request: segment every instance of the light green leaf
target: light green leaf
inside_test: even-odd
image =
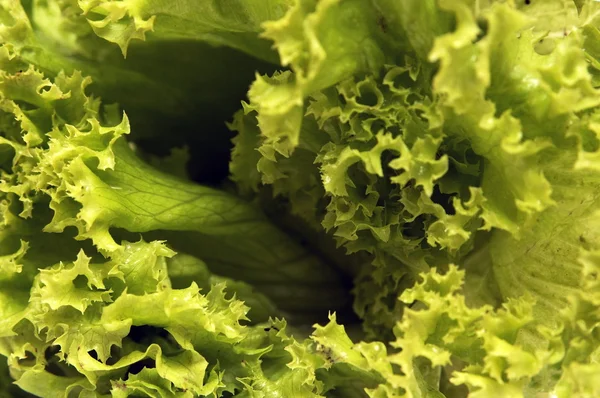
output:
[[[228,1],[224,3],[216,3],[209,1],[185,1],[174,7],[167,1],[141,1],[135,4],[111,0],[78,0],[79,6],[88,19],[92,28],[97,35],[111,42],[117,43],[125,56],[132,40],[157,40],[187,39],[202,41],[215,45],[225,45],[269,61],[277,61],[270,49],[270,43],[259,38],[262,23],[281,17],[288,7],[286,2],[280,1],[265,3],[258,1]]]

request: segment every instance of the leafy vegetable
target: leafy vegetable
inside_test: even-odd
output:
[[[348,0],[240,1],[0,0],[0,395],[10,397],[388,397],[507,397],[590,398],[600,396],[600,111],[600,7],[596,1]],[[228,180],[218,171],[229,164]]]

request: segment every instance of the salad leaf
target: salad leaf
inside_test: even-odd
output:
[[[52,397],[323,397],[418,398],[513,397],[588,398],[600,396],[599,368],[600,180],[599,6],[595,1],[347,0],[234,1],[0,0],[0,395]],[[229,180],[217,171],[229,163]]]
[[[145,40],[148,33],[148,40],[190,39],[207,42],[216,45],[225,45],[245,52],[253,56],[272,62],[279,61],[270,49],[269,42],[258,37],[263,22],[280,18],[287,7],[286,1],[278,1],[266,3],[259,1],[230,1],[222,3],[212,2],[184,2],[175,7],[167,1],[142,1],[134,5],[126,2],[110,0],[78,0],[78,4],[97,35],[111,42],[118,44],[125,56],[131,40]]]
[[[78,232],[76,239],[90,239],[100,252],[107,253],[124,250],[111,235],[110,228],[119,228],[136,233],[161,230],[168,231],[192,231],[195,246],[210,255],[209,264],[223,275],[229,275],[262,285],[259,289],[281,298],[288,297],[290,307],[300,299],[311,300],[314,292],[326,285],[331,301],[312,300],[316,306],[336,306],[345,300],[337,275],[324,267],[321,259],[309,253],[276,228],[254,207],[231,195],[162,173],[139,160],[123,139],[129,128],[127,116],[114,126],[102,126],[94,116],[100,114],[99,102],[85,95],[84,90],[89,81],[76,74],[70,77],[59,75],[54,84],[32,69],[27,71],[5,76],[5,83],[18,90],[15,97],[39,107],[31,113],[24,111],[12,100],[5,100],[16,117],[22,117],[21,127],[28,130],[23,142],[3,139],[14,151],[12,173],[4,174],[3,193],[17,195],[23,207],[20,216],[30,216],[35,202],[46,196],[54,213],[52,220],[42,228],[45,232],[62,233],[66,228],[75,227]],[[52,128],[46,138],[38,135],[44,125]],[[256,273],[262,266],[271,269],[269,274]],[[280,284],[292,282],[293,287],[283,289]],[[302,311],[308,311],[307,302],[302,300]],[[7,68],[11,66],[11,61],[6,58]],[[280,308],[287,306],[281,301]],[[71,112],[71,105],[77,112]]]
[[[439,6],[427,2],[415,7],[410,21],[397,17],[390,4],[386,10],[386,28],[405,51],[402,58],[365,76],[357,71],[351,78],[331,81],[327,88],[309,94],[296,150],[277,160],[262,149],[272,133],[261,122],[260,100],[251,101],[243,113],[238,113],[232,127],[238,131],[231,166],[233,178],[244,189],[260,189],[260,184],[272,184],[274,193],[291,199],[291,211],[331,231],[349,253],[365,251],[374,255],[374,264],[385,269],[367,271],[355,284],[375,297],[359,294],[354,307],[364,315],[366,307],[375,312],[373,322],[383,322],[389,329],[401,314],[401,309],[375,304],[388,296],[381,291],[398,291],[430,266],[466,260],[476,245],[491,251],[490,261],[500,292],[500,299],[537,291],[530,285],[515,292],[516,273],[506,265],[522,267],[520,259],[528,264],[528,276],[538,262],[546,271],[550,264],[537,256],[530,246],[546,233],[556,233],[557,211],[570,218],[596,196],[594,161],[584,164],[590,153],[577,143],[581,134],[574,131],[587,124],[600,97],[588,69],[582,36],[578,30],[556,42],[553,52],[543,54],[536,44],[550,35],[534,23],[557,8],[537,6],[527,13],[502,2],[477,9],[468,2],[439,2]],[[563,257],[556,257],[565,288],[575,285],[579,275],[578,266],[565,267]],[[436,32],[418,33],[439,20]],[[580,246],[574,229],[568,245]],[[552,281],[557,275],[548,271],[541,278]],[[480,240],[481,230],[492,231]],[[572,264],[573,252],[564,254]],[[301,179],[296,176],[300,169],[306,174]],[[257,173],[247,165],[254,161]],[[551,288],[556,298],[564,295]]]
[[[13,55],[22,61],[21,68],[26,70],[31,64],[52,78],[62,71],[69,75],[77,71],[93,79],[89,89],[94,95],[101,96],[107,103],[115,102],[128,112],[132,124],[133,138],[147,151],[161,155],[167,154],[170,147],[188,144],[194,154],[191,164],[193,175],[215,185],[227,174],[226,163],[218,167],[218,174],[206,173],[207,168],[217,169],[214,159],[228,155],[228,143],[231,138],[223,124],[238,107],[239,99],[244,96],[256,70],[267,72],[274,68],[268,63],[233,49],[226,43],[211,42],[212,31],[193,37],[172,37],[144,42],[135,39],[129,47],[128,58],[124,59],[118,47],[96,35],[86,16],[97,15],[92,12],[84,15],[76,0],[36,0],[29,2],[7,1],[2,4],[2,16],[0,22],[4,26],[0,41],[13,48]],[[253,41],[245,40],[251,48],[262,46],[269,51],[265,41],[257,38]],[[214,134],[200,134],[200,125],[207,130],[214,130]],[[264,57],[276,61],[276,54],[271,51]],[[198,17],[206,15],[198,9]],[[176,60],[173,64],[164,60]],[[164,131],[173,132],[167,136]],[[229,68],[221,68],[225,63]]]

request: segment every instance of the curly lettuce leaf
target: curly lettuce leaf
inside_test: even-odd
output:
[[[355,308],[370,342],[353,341],[334,313],[310,334],[269,316],[284,314],[292,324],[303,316],[343,305],[344,285],[324,260],[276,228],[255,206],[227,193],[197,185],[145,163],[126,140],[131,128],[127,117],[86,94],[93,81],[78,72],[44,74],[23,57],[25,47],[36,48],[38,36],[24,36],[29,18],[17,3],[4,3],[8,22],[0,32],[10,38],[0,49],[0,353],[16,386],[36,396],[125,397],[129,396],[352,397],[594,397],[599,395],[598,242],[598,100],[594,45],[596,7],[590,4],[552,1],[529,8],[509,2],[431,1],[406,3],[350,1],[296,1],[283,12],[263,26],[290,70],[258,79],[243,110],[230,126],[238,131],[231,170],[242,192],[265,190],[290,200],[290,210],[314,228],[327,230],[350,255],[349,266],[366,259],[355,275]],[[87,15],[100,35],[127,44],[156,21],[157,36],[168,31],[141,6],[164,6],[141,2],[139,11],[125,1],[80,2],[90,7]],[[46,14],[62,20],[66,8],[49,7]],[[79,35],[71,35],[64,45],[76,49]],[[1,365],[0,384],[8,379]]]
[[[0,78],[3,93],[2,106],[7,118],[14,117],[15,121],[7,125],[6,136],[1,138],[1,145],[13,152],[10,168],[4,171],[0,192],[17,197],[23,206],[19,216],[30,217],[36,202],[50,200],[41,204],[52,209],[54,218],[44,226],[44,231],[61,234],[73,227],[78,231],[76,240],[90,239],[101,253],[110,253],[124,250],[111,234],[110,229],[119,229],[132,233],[153,232],[161,237],[162,231],[185,232],[181,237],[165,234],[176,247],[178,241],[191,242],[195,250],[207,254],[203,258],[216,274],[244,280],[272,298],[281,309],[310,314],[312,310],[338,308],[347,300],[339,277],[323,259],[311,253],[277,228],[254,206],[230,194],[190,182],[159,171],[140,160],[122,137],[130,132],[126,115],[119,121],[119,114],[103,112],[98,101],[84,93],[91,80],[78,73],[68,76],[61,74],[52,82],[33,68],[19,72],[19,62],[9,57],[3,46],[5,70]],[[325,290],[325,295],[314,294]],[[106,126],[99,119],[108,121]]]
[[[250,101],[229,126],[238,132],[229,171],[241,190],[262,191],[267,184],[275,195],[289,198],[290,210],[314,227],[327,229],[349,253],[369,253],[375,266],[359,273],[355,282],[355,309],[368,323],[367,332],[378,336],[402,317],[403,306],[393,302],[394,295],[412,284],[419,272],[451,262],[470,264],[466,292],[471,302],[497,304],[526,293],[540,296],[535,316],[556,318],[556,309],[565,308],[564,293],[576,286],[580,269],[572,256],[580,229],[562,225],[556,217],[586,216],[585,203],[595,200],[598,142],[594,115],[600,99],[594,72],[593,38],[597,11],[591,3],[579,8],[579,17],[574,3],[558,1],[531,5],[502,2],[473,3],[468,1],[407,2],[402,10],[393,2],[377,1],[375,11],[366,11],[373,4],[356,1],[353,6],[364,7],[365,24],[378,24],[379,29],[370,30],[369,40],[379,41],[384,61],[373,68],[349,69],[346,75],[325,72],[329,61],[332,68],[345,64],[328,51],[327,39],[292,23],[293,12],[274,25],[294,34],[279,46],[290,49],[291,71],[257,79],[249,94]],[[286,123],[273,123],[282,133],[281,149],[272,144],[274,135],[266,121],[268,106],[286,116]],[[309,90],[302,94],[302,102],[292,102],[288,88],[306,80]],[[315,31],[327,28],[325,5],[314,10]],[[514,282],[516,268],[527,275],[538,274],[542,267],[553,268],[545,276],[519,277],[519,289]],[[313,48],[323,49],[321,63],[311,68]],[[564,276],[560,288],[550,289],[546,285],[558,275]],[[549,246],[564,247],[566,254],[549,257]],[[569,229],[564,239],[546,236],[563,228]],[[324,84],[312,87],[304,75]],[[260,87],[267,87],[265,96],[254,95]],[[294,134],[282,132],[293,121]],[[285,113],[295,103],[294,118]],[[548,246],[536,246],[536,242],[549,239]],[[277,97],[286,103],[267,102]]]
[[[3,281],[3,321],[0,327],[0,353],[9,357],[11,376],[16,379],[16,385],[38,397],[55,396],[57,392],[102,396],[107,393],[135,393],[140,387],[135,376],[144,367],[155,368],[148,392],[162,387],[174,394],[207,393],[216,389],[240,389],[244,385],[235,381],[235,376],[244,377],[249,374],[239,366],[241,360],[250,361],[259,353],[269,349],[269,344],[262,345],[260,338],[270,330],[268,323],[249,328],[245,313],[252,314],[243,301],[231,299],[231,292],[240,292],[240,298],[248,298],[247,303],[265,303],[265,298],[258,295],[242,282],[232,283],[226,294],[224,290],[226,279],[209,274],[199,260],[176,254],[162,242],[122,242],[122,250],[110,255],[108,261],[85,242],[76,241],[73,233],[51,234],[41,231],[45,220],[35,208],[34,218],[23,220],[16,216],[1,232],[7,237],[32,240],[32,245],[26,250],[17,250],[11,258],[22,265],[20,272]],[[184,346],[189,338],[201,344],[208,344],[209,350],[183,350],[162,328],[171,324],[173,335],[180,337]],[[203,383],[204,375],[218,374],[215,365],[230,369],[226,385],[217,386],[218,382]],[[237,330],[249,332],[238,337],[251,345],[247,350],[240,350],[239,341],[232,332],[236,322],[241,322]],[[224,333],[231,337],[229,343],[218,337],[210,338],[211,330],[217,334]],[[182,268],[195,277],[183,279]],[[10,238],[2,241],[3,249],[9,249]],[[200,296],[196,282],[206,287]],[[283,330],[285,326],[280,322],[272,330]],[[222,350],[229,346],[233,351],[226,355]],[[160,316],[160,302],[166,307]],[[85,247],[90,256],[81,251],[80,247]],[[208,334],[200,335],[198,330],[206,330]],[[220,305],[224,312],[219,317]],[[228,354],[232,362],[225,361]],[[205,322],[192,325],[188,322]],[[253,322],[262,321],[258,316]]]
[[[169,277],[169,257],[177,258],[164,242],[123,242],[125,251],[112,253],[107,259],[94,260],[81,251],[74,261],[61,263],[41,269],[33,280],[30,295],[17,323],[1,330],[0,353],[8,358],[8,365],[15,385],[36,396],[128,396],[142,393],[152,397],[169,396],[221,396],[227,392],[239,396],[295,395],[314,398],[332,394],[345,393],[360,396],[365,387],[373,388],[385,381],[378,371],[390,368],[385,359],[385,346],[381,343],[362,343],[355,346],[333,316],[327,326],[317,326],[312,338],[305,340],[282,320],[272,319],[262,324],[250,325],[247,316],[249,307],[226,291],[224,283],[215,284],[201,294],[195,282],[185,288],[174,288]]]
[[[246,308],[239,302],[222,296],[222,285],[215,286],[207,295],[197,295],[195,286],[181,290],[159,287],[157,292],[141,296],[124,292],[112,302],[104,303],[101,325],[111,325],[111,332],[97,330],[105,344],[121,344],[121,348],[111,351],[111,361],[100,360],[102,348],[92,345],[94,340],[78,340],[77,347],[96,347],[94,351],[79,353],[75,346],[65,360],[83,374],[86,378],[59,376],[40,369],[29,368],[24,361],[14,365],[22,374],[17,384],[42,396],[47,396],[39,381],[46,380],[45,386],[62,386],[75,391],[90,390],[94,395],[110,390],[112,394],[131,394],[142,391],[149,395],[213,390],[217,397],[224,390],[239,396],[268,396],[276,394],[293,394],[304,397],[340,396],[417,397],[465,396],[463,392],[443,383],[442,378],[448,376],[453,384],[467,388],[472,396],[495,396],[528,397],[533,393],[569,397],[592,397],[598,387],[591,376],[595,369],[588,354],[599,347],[587,328],[593,323],[598,324],[589,300],[594,294],[597,281],[589,277],[599,269],[592,252],[580,257],[586,268],[581,280],[581,291],[571,296],[574,308],[561,314],[562,328],[548,329],[533,316],[533,302],[527,299],[511,300],[495,310],[488,306],[473,308],[467,306],[460,290],[465,274],[452,265],[444,275],[433,270],[423,275],[419,283],[402,294],[401,301],[419,304],[408,310],[395,329],[396,338],[390,349],[380,342],[353,342],[333,314],[326,326],[315,325],[315,330],[306,341],[289,336],[283,321],[252,327],[235,324]],[[121,322],[132,326],[128,335],[109,340]],[[71,320],[86,315],[76,312],[71,319],[65,315],[73,310],[63,308],[61,331]],[[167,332],[155,335],[145,332],[143,339],[135,336],[135,327]],[[68,335],[62,335],[55,342],[60,345],[59,356],[65,349]],[[52,312],[43,315],[51,331]],[[141,371],[132,371],[139,360],[143,363]],[[189,384],[194,380],[205,380],[202,384]],[[534,331],[535,341],[528,336]],[[133,372],[123,377],[128,368]],[[79,319],[76,325],[86,325]]]
[[[11,54],[21,61],[21,69],[26,70],[31,64],[50,77],[55,77],[62,71],[68,75],[78,71],[94,79],[88,91],[102,97],[105,103],[116,102],[127,112],[134,130],[132,137],[142,147],[160,155],[166,155],[170,147],[189,145],[194,148],[192,165],[199,170],[213,169],[220,156],[226,157],[229,151],[229,141],[231,137],[223,123],[237,109],[239,102],[244,97],[256,70],[267,72],[273,69],[270,64],[226,46],[214,46],[202,38],[191,40],[180,38],[145,42],[137,41],[131,44],[126,60],[117,46],[97,36],[75,0],[37,0],[30,2],[8,1],[0,4],[2,29],[0,42],[11,48]],[[221,166],[217,173],[198,172],[193,177],[216,184],[226,175],[226,166]],[[167,129],[172,134],[163,134]],[[163,62],[169,58],[174,62]]]
[[[277,62],[277,57],[272,51],[270,42],[259,37],[262,30],[261,25],[266,21],[280,18],[288,7],[287,2],[280,0],[266,3],[261,0],[216,2],[212,1],[190,1],[180,2],[175,8],[169,1],[141,1],[134,4],[122,1],[108,0],[78,0],[77,2],[95,33],[104,39],[117,44],[125,56],[131,40],[179,40],[184,39],[206,42],[212,45],[231,47],[258,58],[271,62]]]
[[[228,291],[233,292],[239,300],[243,301],[249,308],[248,317],[254,322],[267,322],[269,318],[277,316],[281,317],[285,314],[265,295],[258,292],[255,287],[248,283],[238,280],[221,276],[211,273],[206,263],[198,258],[187,254],[180,253],[166,260],[169,278],[171,285],[175,288],[184,288],[188,286],[193,282],[197,284],[199,288],[204,291],[209,290],[212,285],[219,284],[226,284]]]
[[[362,1],[332,1],[318,2],[310,0],[296,2],[282,18],[264,23],[264,36],[273,40],[283,65],[293,70],[270,76],[258,76],[248,93],[250,103],[246,110],[255,110],[262,137],[258,149],[262,155],[257,167],[267,176],[275,168],[269,164],[281,157],[289,157],[299,144],[302,121],[307,97],[311,94],[336,83],[357,73],[375,72],[386,60],[384,49],[388,46],[386,37],[377,23],[380,14],[375,7]],[[272,175],[266,178],[277,178]]]
[[[0,77],[3,162],[1,172],[1,288],[0,355],[7,357],[10,375],[21,389],[37,396],[92,396],[148,394],[219,396],[226,392],[252,391],[264,394],[293,392],[305,375],[286,367],[291,359],[285,348],[295,340],[285,333],[286,321],[276,320],[255,324],[279,311],[309,313],[336,306],[345,300],[343,289],[334,271],[271,224],[259,210],[235,196],[164,173],[141,161],[123,138],[129,131],[128,119],[85,93],[91,80],[77,73],[49,78],[32,66],[22,71],[20,62],[6,46],[0,48]],[[132,243],[114,238],[122,233],[152,233],[185,231],[198,250],[207,254],[206,262],[217,275],[212,275],[200,260],[176,253],[162,241]],[[307,396],[318,396],[323,384],[315,380],[305,386]],[[256,306],[255,319],[248,319],[249,307],[228,292],[239,292],[239,297]],[[264,295],[255,293],[251,285],[218,276],[228,274],[236,279],[248,279]],[[320,364],[313,347],[306,350]]]

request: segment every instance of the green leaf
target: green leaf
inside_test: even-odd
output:
[[[137,41],[131,43],[126,61],[117,46],[97,36],[75,0],[35,0],[29,3],[7,2],[0,6],[0,20],[4,27],[0,39],[17,61],[16,70],[27,70],[32,64],[49,78],[55,77],[62,71],[68,76],[79,70],[86,76],[91,76],[94,82],[87,90],[103,98],[106,103],[117,102],[131,117],[135,138],[143,141],[145,147],[161,155],[171,147],[193,142],[201,157],[209,157],[226,152],[231,137],[224,132],[223,122],[236,110],[254,76],[256,69],[265,73],[273,70],[269,63],[253,58],[254,48],[260,48],[265,57],[276,63],[277,54],[270,49],[267,41],[258,38],[258,30],[245,33],[235,31],[235,22],[243,19],[243,12],[233,19],[232,13],[220,14],[219,6],[215,6],[214,15],[221,15],[228,28],[234,42],[240,41],[236,37],[246,37],[239,45],[249,47],[251,54],[247,55],[228,46],[227,41],[218,46],[212,45],[219,36],[211,27],[212,18],[202,11],[211,5],[190,1],[187,8],[197,8],[197,17],[206,22],[206,33],[191,40],[187,37],[171,36],[145,42]],[[162,4],[147,2],[149,6],[159,5],[162,10],[175,11],[168,3]],[[200,130],[216,132],[214,134],[199,134]],[[264,8],[267,13],[271,10],[257,3],[257,8]],[[174,25],[182,26],[181,17]],[[163,59],[171,59],[175,62],[165,63]],[[200,26],[193,22],[189,26]],[[173,134],[164,134],[168,130]]]
[[[103,280],[108,277],[117,273],[110,265],[97,269],[90,268],[90,258],[81,252],[72,266],[67,267],[62,264],[55,269],[41,270],[39,276],[39,281],[41,285],[39,292],[41,303],[46,305],[53,310],[66,306],[70,306],[83,313],[91,305],[96,302],[104,302],[110,300],[110,291],[106,289]],[[86,287],[78,286],[82,284],[88,285]]]
[[[24,207],[23,216],[29,215],[33,204],[32,198],[50,198],[49,206],[54,212],[54,217],[44,228],[45,232],[64,233],[65,228],[74,227],[78,230],[77,239],[89,239],[104,253],[134,249],[121,247],[108,230],[120,228],[134,233],[156,231],[157,239],[168,237],[173,246],[191,244],[191,251],[200,251],[213,271],[224,276],[233,276],[251,283],[260,282],[260,292],[280,302],[280,308],[291,312],[335,308],[345,305],[346,297],[340,279],[318,256],[312,254],[274,226],[257,208],[230,194],[180,179],[159,171],[140,160],[121,136],[129,134],[129,122],[126,116],[115,126],[104,126],[97,118],[99,103],[83,93],[90,81],[77,73],[72,77],[59,76],[53,84],[32,68],[25,73],[6,74],[6,80],[21,82],[17,95],[39,105],[35,120],[51,132],[41,138],[23,145],[18,137],[3,140],[3,144],[19,152],[13,159],[12,173],[6,175],[6,182],[0,185],[1,191],[18,195]],[[20,115],[21,107],[9,99],[11,113]],[[25,131],[38,134],[37,125],[21,124]],[[327,301],[314,295],[328,285]],[[186,231],[183,237],[159,231]],[[49,91],[38,91],[42,85],[49,87]],[[135,285],[130,287],[136,292],[143,288]],[[256,269],[270,269],[257,275]]]
[[[281,19],[270,21],[264,24],[265,29],[264,36],[273,40],[280,56],[282,66],[289,66],[294,73],[285,72],[268,77],[259,76],[249,91],[250,107],[257,111],[257,121],[263,135],[259,149],[263,157],[274,162],[278,156],[289,157],[298,145],[306,97],[360,72],[373,72],[383,65],[386,59],[381,47],[386,47],[386,41],[377,23],[377,11],[373,6],[362,1],[346,1],[343,5],[337,0],[327,1],[318,3],[312,0],[298,0]]]
[[[225,45],[269,61],[278,61],[270,49],[270,43],[259,38],[262,23],[281,17],[287,8],[287,2],[279,1],[266,3],[259,1],[230,1],[223,3],[216,3],[208,1],[186,1],[173,8],[168,1],[142,1],[134,5],[125,2],[110,0],[78,0],[79,6],[88,19],[91,27],[97,35],[111,42],[118,44],[125,56],[132,40],[158,40],[188,39],[202,41],[215,45]]]
[[[245,303],[249,308],[248,317],[255,323],[267,322],[271,317],[282,315],[272,300],[265,295],[257,291],[255,287],[247,283],[237,280],[216,275],[210,272],[207,265],[199,259],[189,255],[183,254],[179,254],[169,259],[168,258],[167,263],[169,278],[172,286],[179,289],[188,287],[192,283],[196,283],[202,291],[207,291],[212,286],[216,284],[225,283],[229,291],[235,294],[237,298]]]

